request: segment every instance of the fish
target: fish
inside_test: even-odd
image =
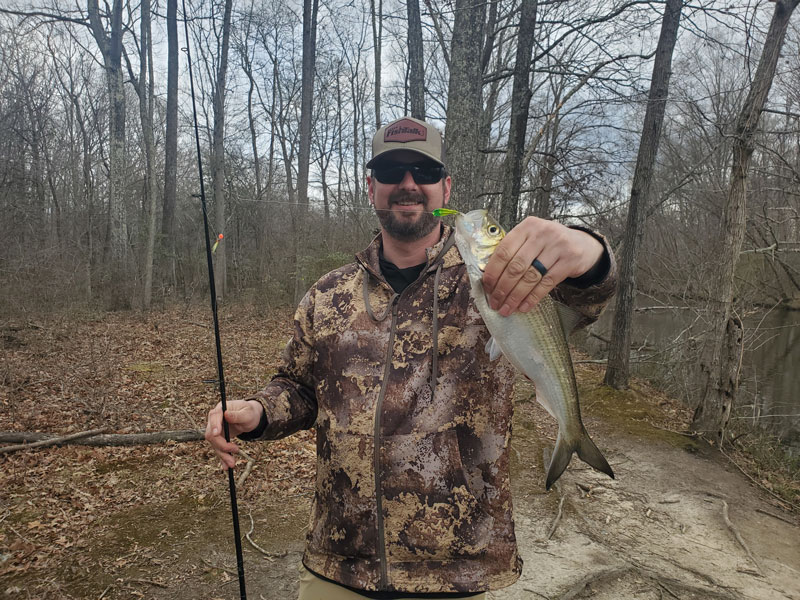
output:
[[[567,337],[580,318],[580,314],[549,296],[544,297],[533,309],[526,313],[516,312],[506,318],[490,307],[482,282],[483,272],[491,256],[505,235],[503,228],[484,210],[474,210],[467,213],[455,212],[455,242],[466,265],[471,287],[471,294],[487,328],[492,337],[485,347],[492,361],[503,354],[515,368],[535,384],[537,401],[557,420],[559,428],[555,446],[546,476],[546,490],[550,489],[566,469],[575,452],[581,460],[614,479],[614,471],[588,434],[582,421],[576,381]]]

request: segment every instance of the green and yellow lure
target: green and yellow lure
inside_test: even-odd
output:
[[[432,211],[432,214],[437,217],[447,216],[460,214],[460,211],[452,209],[446,208],[437,208]]]

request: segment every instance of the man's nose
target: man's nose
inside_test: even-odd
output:
[[[417,189],[417,185],[413,178],[413,176],[410,170],[406,170],[403,178],[399,184],[400,189]]]

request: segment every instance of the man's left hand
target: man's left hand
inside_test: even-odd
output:
[[[567,278],[579,277],[591,269],[603,255],[604,249],[602,244],[592,236],[582,231],[569,228],[556,222],[533,217],[528,217],[511,230],[500,243],[488,263],[483,276],[483,284],[492,308],[505,317],[516,311],[528,312],[557,285]],[[545,276],[532,266],[535,258],[547,269]]]

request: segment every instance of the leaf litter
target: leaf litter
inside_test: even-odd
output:
[[[126,447],[65,446],[3,455],[0,483],[0,595],[50,598],[127,597],[191,576],[192,568],[182,575],[171,570],[176,557],[192,555],[197,544],[217,537],[219,549],[226,549],[231,533],[227,486],[213,454],[205,442]],[[207,309],[189,307],[144,315],[133,313],[39,317],[34,328],[23,323],[2,323],[0,327],[14,329],[14,343],[3,346],[0,373],[0,430],[64,434],[100,427],[119,433],[204,428],[207,411],[218,402],[213,334]],[[313,488],[315,443],[312,431],[267,444],[249,443],[246,451],[255,459],[255,470],[239,492],[241,506],[252,508],[257,526],[272,505],[295,520],[306,517]],[[221,323],[228,398],[234,399],[260,389],[277,369],[284,344],[291,334],[291,311],[284,309],[267,315],[246,307],[227,307]]]

